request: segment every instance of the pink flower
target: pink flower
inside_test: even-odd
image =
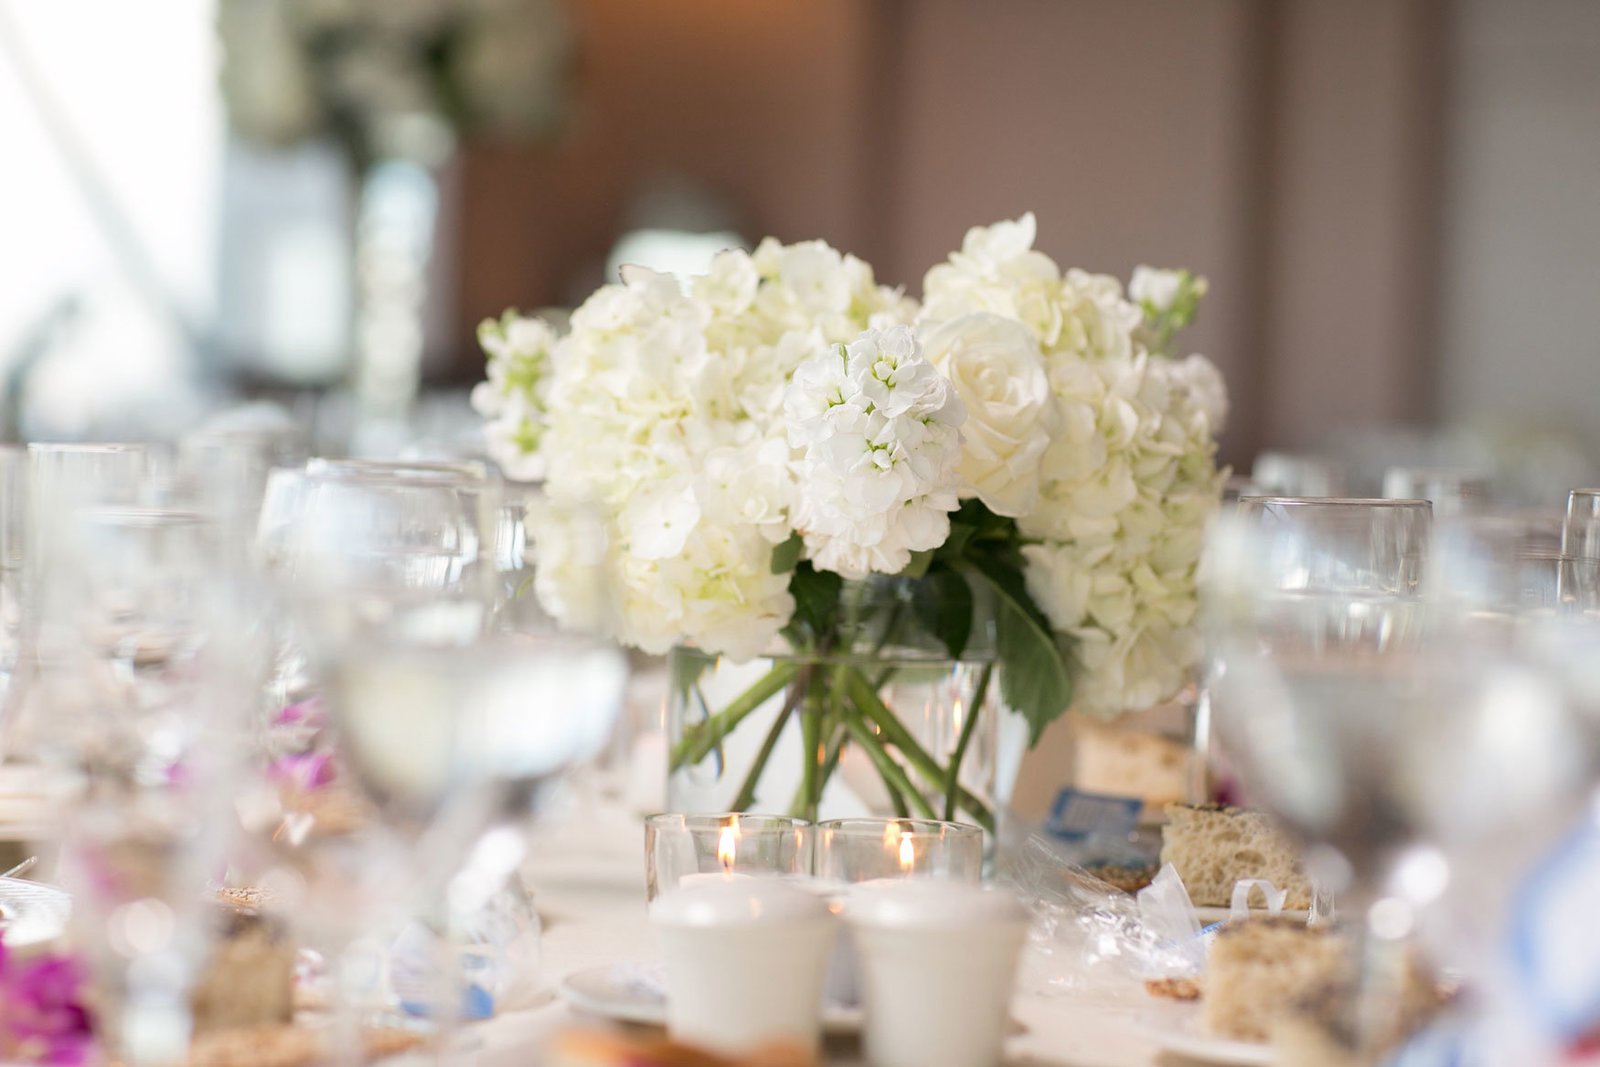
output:
[[[81,963],[72,957],[47,955],[20,962],[13,960],[0,942],[0,1033],[8,1058],[29,1062],[75,1067],[86,1062],[93,1040],[91,1019],[81,1000],[85,979]]]

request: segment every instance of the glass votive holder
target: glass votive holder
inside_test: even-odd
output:
[[[819,822],[814,831],[814,875],[828,882],[858,883],[871,880],[925,877],[977,883],[981,878],[983,861],[983,833],[979,827],[967,824],[919,818],[849,818]]]
[[[679,886],[744,877],[772,875],[807,875],[811,869],[811,824],[801,819],[783,816],[741,813],[690,814],[666,812],[645,818],[646,881],[647,899],[653,901],[659,894]]]

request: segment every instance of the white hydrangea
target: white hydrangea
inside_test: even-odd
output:
[[[549,390],[552,354],[558,338],[556,332],[545,321],[508,312],[498,320],[486,320],[478,326],[477,336],[487,355],[487,380],[477,384],[471,394],[473,408],[486,419],[485,433],[488,452],[509,479],[535,482],[543,477],[544,467],[538,448]]]
[[[1072,638],[1077,708],[1103,716],[1150,706],[1173,695],[1188,679],[1198,659],[1195,574],[1205,522],[1218,503],[1223,475],[1215,468],[1215,437],[1227,412],[1221,375],[1201,356],[1175,362],[1150,351],[1144,301],[1196,299],[1205,283],[1184,272],[1140,274],[1134,302],[1116,279],[1075,270],[1063,271],[1033,247],[1034,219],[1026,217],[969,232],[961,250],[925,278],[925,316],[941,320],[986,311],[1013,317],[1027,327],[1038,344],[1055,411],[1048,444],[1038,459],[1036,503],[1018,515],[1028,589],[1055,629]]]
[[[530,438],[551,500],[568,505],[567,515],[598,512],[604,526],[605,569],[617,603],[607,625],[621,641],[657,653],[684,641],[743,659],[767,649],[794,611],[786,574],[772,574],[772,549],[791,535],[799,493],[785,426],[784,397],[795,370],[839,341],[853,340],[867,327],[910,321],[917,307],[895,290],[877,286],[867,265],[817,242],[785,247],[769,240],[754,255],[734,249],[717,256],[708,275],[687,280],[627,267],[621,284],[598,289],[573,315],[570,333],[555,346],[541,392],[537,430]],[[547,564],[536,587],[542,602],[559,620],[584,614],[588,592]],[[577,537],[559,511],[534,527],[541,558],[560,559]]]
[[[896,573],[908,566],[913,552],[938,548],[949,535],[949,512],[956,510],[963,407],[947,379],[922,356],[920,345],[910,327],[898,326],[868,332],[798,367],[785,399],[789,444],[803,453],[798,465],[799,494],[792,520],[814,565],[852,579],[865,578],[870,572]]]

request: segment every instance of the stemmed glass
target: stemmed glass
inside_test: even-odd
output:
[[[202,889],[225,854],[228,828],[228,784],[233,779],[245,712],[258,691],[259,605],[250,602],[238,576],[221,568],[213,526],[195,513],[153,508],[96,508],[81,510],[62,541],[52,545],[53,566],[37,582],[37,645],[41,667],[34,684],[38,753],[68,784],[63,806],[62,870],[75,899],[74,921],[93,933],[85,938],[102,996],[102,1036],[116,1059],[139,1065],[181,1063],[188,1055],[190,988],[210,942]]]
[[[1307,869],[1318,885],[1337,893],[1367,930],[1362,997],[1357,1007],[1360,1031],[1373,1046],[1393,1027],[1386,1015],[1403,966],[1385,877],[1416,839],[1396,754],[1421,702],[1428,698],[1427,680],[1414,669],[1423,627],[1422,581],[1432,513],[1426,501],[1242,497],[1237,515],[1216,524],[1209,547],[1203,592],[1215,735],[1250,799],[1271,811],[1308,844]]]

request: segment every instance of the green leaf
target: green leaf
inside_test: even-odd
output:
[[[910,561],[904,569],[899,573],[900,577],[914,580],[922,578],[927,572],[934,557],[934,550],[912,552]]]
[[[1020,569],[989,556],[974,556],[971,563],[996,592],[996,640],[1002,695],[1007,704],[1028,719],[1030,747],[1037,743],[1045,728],[1068,709],[1072,694],[1072,682],[1063,653],[1048,622],[1027,593]]]
[[[968,543],[976,532],[976,527],[970,524],[956,521],[952,519],[949,535],[944,543],[936,552],[937,558],[953,560],[959,559],[964,553]]]
[[[708,655],[693,648],[676,648],[668,655],[671,691],[675,693],[686,703],[689,693],[701,676],[715,661],[715,657]]]
[[[783,542],[775,546],[772,550],[770,567],[773,574],[780,574],[792,572],[799,562],[803,547],[803,541],[799,532],[791,532],[790,536]]]
[[[933,635],[944,645],[952,659],[959,659],[967,645],[973,625],[974,603],[971,587],[962,573],[939,565],[912,585],[912,608],[923,628]]]
[[[800,623],[808,631],[798,636],[815,640],[833,627],[837,617],[842,580],[837,573],[816,570],[809,562],[800,562],[791,575],[789,589],[796,602],[796,608],[792,623]]]

